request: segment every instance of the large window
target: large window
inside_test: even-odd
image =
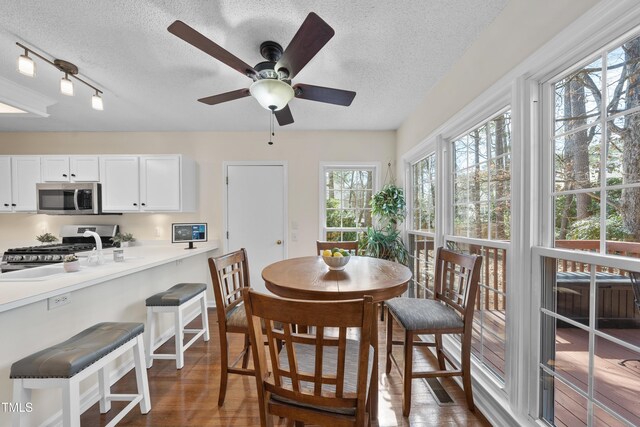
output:
[[[504,110],[470,131],[452,141],[452,219],[451,232],[447,244],[451,249],[482,255],[483,259],[480,287],[477,298],[472,343],[472,353],[501,380],[505,380],[506,336],[507,316],[506,318],[507,253],[511,231],[511,110]]]
[[[608,246],[617,241],[639,242],[640,236],[640,37],[636,37],[610,50],[604,51],[587,64],[552,83],[554,90],[554,133],[552,143],[554,147],[554,187],[552,195],[554,204],[556,246],[574,249],[585,249],[577,241],[597,241],[589,249],[604,253],[613,251]]]
[[[637,398],[640,388],[640,311],[636,298],[640,298],[640,277],[637,260],[640,256],[640,39],[636,36],[611,48],[604,49],[585,62],[574,67],[548,83],[547,104],[554,113],[546,145],[553,154],[552,186],[548,198],[554,221],[544,228],[547,247],[536,249],[543,265],[541,291],[540,416],[552,425],[640,425],[640,411]],[[639,295],[634,297],[634,284]],[[620,255],[627,258],[613,257],[607,255]],[[570,249],[574,252],[553,248]]]
[[[436,176],[437,172],[436,161],[436,154],[433,153],[411,165],[410,183],[411,187],[411,216],[408,235],[409,247],[409,265],[413,273],[409,291],[410,296],[420,298],[433,297],[434,289],[434,270],[436,218]]]
[[[377,166],[335,166],[327,165],[322,167],[322,177],[323,187],[321,209],[322,231],[322,239],[330,241],[348,241],[359,240],[362,234],[372,223],[370,201],[376,188],[375,184],[377,172]]]

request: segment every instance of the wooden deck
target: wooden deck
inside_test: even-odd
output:
[[[595,390],[594,397],[599,401],[624,417],[634,425],[640,425],[640,361],[628,361],[623,367],[618,363],[627,358],[638,359],[640,355],[632,352],[610,341],[597,338],[594,365]],[[556,336],[556,360],[549,363],[555,365],[556,372],[587,393],[588,362],[588,333],[576,328],[558,328]],[[586,425],[586,400],[577,393],[559,381],[555,381],[555,401],[554,410],[555,424],[559,426],[579,426]],[[640,346],[640,329],[603,329],[602,331],[630,343]],[[602,410],[596,411],[597,425],[610,426],[624,425]]]
[[[152,426],[156,427],[197,426],[260,426],[255,380],[249,377],[230,376],[226,399],[223,407],[217,407],[220,367],[218,331],[215,312],[209,311],[211,340],[207,343],[199,340],[185,353],[185,367],[177,371],[173,360],[155,360],[152,368],[148,370],[152,409],[147,415],[141,415],[137,407],[124,417],[118,426]],[[450,378],[444,379],[441,383],[455,403],[439,406],[423,380],[414,380],[413,386],[411,415],[407,418],[402,416],[402,379],[394,368],[388,376],[384,374],[384,357],[380,357],[379,398],[379,417],[377,426],[490,426],[478,409],[475,413],[468,411],[462,389]],[[82,426],[105,426],[127,402],[114,402],[112,411],[100,415],[97,402],[81,416]],[[115,392],[130,393],[135,391],[135,374],[130,372],[112,388]],[[416,348],[414,363],[421,368],[425,365],[437,366],[437,362],[430,354],[426,355]],[[386,339],[384,322],[379,322],[379,344],[383,355]],[[235,352],[243,345],[239,336],[230,341],[231,350]],[[172,351],[174,343],[170,342],[161,347],[161,351]],[[275,425],[286,426],[286,420],[275,419]],[[193,327],[198,325],[199,320],[194,320]]]

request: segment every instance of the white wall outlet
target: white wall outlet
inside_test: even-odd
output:
[[[183,261],[184,260],[180,259],[175,261],[175,265],[178,266],[182,265]]]
[[[70,292],[65,294],[59,295],[48,299],[48,310],[50,310],[69,304],[71,301],[71,296]]]

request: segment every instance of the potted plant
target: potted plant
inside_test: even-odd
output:
[[[41,234],[43,235],[36,236],[36,240],[42,243],[42,244],[55,242],[59,239],[58,238],[50,233],[46,232],[48,233]]]
[[[408,253],[402,240],[401,233],[396,227],[403,222],[406,212],[406,204],[403,189],[393,184],[389,184],[373,196],[371,201],[372,213],[377,220],[378,224],[376,227],[369,227],[366,234],[361,241],[361,247],[366,255],[378,258],[385,259],[405,264],[408,262]]]
[[[74,272],[79,270],[80,268],[80,264],[78,259],[76,255],[74,254],[69,254],[64,257],[63,262],[63,267],[66,272]]]
[[[130,233],[119,233],[110,239],[110,240],[119,247],[127,247],[131,245],[132,243],[136,241],[135,237]]]

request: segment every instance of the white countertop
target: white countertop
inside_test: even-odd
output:
[[[196,255],[215,250],[219,247],[217,242],[209,242],[205,243],[198,243],[196,248],[189,250],[185,250],[185,245],[168,244],[130,247],[124,248],[125,262],[113,262],[112,249],[104,250],[105,264],[97,266],[86,265],[86,259],[81,264],[81,270],[76,272],[59,274],[40,280],[27,280],[5,281],[11,273],[0,274],[0,304],[0,312],[9,310],[46,299],[58,295],[84,288],[110,280]]]

